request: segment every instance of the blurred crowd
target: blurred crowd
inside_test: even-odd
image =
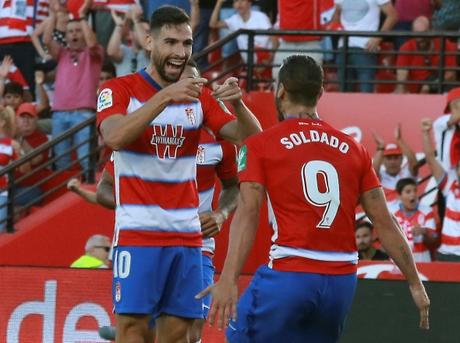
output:
[[[133,73],[148,66],[150,59],[148,47],[149,15],[161,5],[175,5],[185,9],[190,15],[194,36],[193,51],[201,52],[211,43],[240,29],[355,31],[383,32],[402,31],[421,33],[460,29],[460,2],[452,0],[174,0],[158,0],[9,0],[0,3],[0,165],[5,166],[95,115],[98,86],[108,79]],[[390,207],[404,229],[419,262],[437,259],[460,259],[460,210],[458,176],[459,145],[460,91],[452,87],[438,88],[440,58],[447,69],[442,76],[445,82],[458,80],[457,63],[458,42],[454,40],[444,41],[437,37],[413,38],[400,36],[384,39],[380,37],[349,37],[348,41],[325,36],[305,35],[256,35],[252,52],[246,35],[240,35],[218,50],[197,61],[202,71],[213,72],[212,63],[222,57],[225,61],[218,67],[224,69],[247,62],[250,53],[258,67],[254,69],[254,77],[267,80],[268,89],[283,59],[295,51],[309,55],[324,65],[327,75],[334,74],[341,85],[330,90],[369,92],[422,93],[436,93],[450,90],[445,115],[432,124],[425,120],[423,124],[425,159],[441,190],[439,211],[419,204],[416,180],[420,163],[404,138],[400,127],[396,128],[395,142],[385,142],[375,133],[377,149],[374,159],[374,167],[385,188]],[[73,160],[78,160],[79,168],[84,171],[89,169],[90,130],[88,126],[32,159],[16,171],[15,177],[21,180],[16,191],[15,206],[25,206],[44,193],[36,183],[45,178],[54,170],[68,170]],[[374,244],[376,240],[371,223],[359,221],[356,232],[357,243],[363,258],[386,258]],[[0,193],[0,231],[5,227],[7,192]],[[357,82],[340,83],[344,78],[344,48],[348,51],[347,63],[350,67],[347,77]],[[394,80],[395,84],[379,88],[372,81],[380,79]],[[8,180],[5,174],[0,181],[3,189],[7,186]],[[430,131],[434,132],[435,146],[431,147]],[[383,55],[384,51],[400,51],[395,55]],[[373,68],[380,65],[394,67],[387,70]],[[48,163],[52,156],[62,156],[52,163]],[[233,73],[237,75],[245,70],[234,68]],[[28,171],[39,168],[30,177]],[[68,152],[77,146],[75,154]]]

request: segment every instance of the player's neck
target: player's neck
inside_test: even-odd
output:
[[[149,65],[146,69],[147,73],[152,77],[155,82],[163,88],[168,86],[170,83],[164,80],[163,79],[159,74],[155,67],[154,67],[151,65]]]
[[[287,106],[285,110],[286,115],[285,116],[286,118],[307,119],[314,120],[318,120],[319,118],[316,107],[312,107],[300,106],[292,105],[294,106]]]

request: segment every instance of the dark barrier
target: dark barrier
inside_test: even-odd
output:
[[[357,291],[351,313],[348,318],[341,343],[361,343],[365,342],[374,343],[455,343],[460,342],[460,332],[458,328],[460,324],[460,283],[432,282],[424,283],[431,300],[431,329],[427,331],[418,330],[418,312],[412,301],[407,282],[403,281],[371,280],[359,280]]]

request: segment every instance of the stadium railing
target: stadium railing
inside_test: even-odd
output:
[[[0,220],[0,225],[6,224],[6,232],[13,233],[15,220],[20,214],[29,210],[34,206],[39,204],[46,198],[56,194],[66,187],[67,182],[74,177],[83,177],[86,183],[95,183],[95,176],[98,166],[99,154],[103,147],[98,145],[98,137],[96,127],[96,117],[94,116],[79,124],[55,138],[35,149],[29,153],[5,167],[0,169],[0,178],[7,174],[8,184],[6,188],[0,189],[0,193],[8,191],[8,199],[5,205],[0,205],[0,211],[5,207],[8,209],[6,219]],[[18,193],[18,189],[23,181],[38,172],[45,169],[49,170],[46,176],[33,185],[36,187],[41,187],[53,180],[57,180],[57,182],[51,182],[51,187],[47,188],[40,196],[33,197],[28,203],[20,207],[17,204],[18,197],[26,195],[34,190],[28,188]],[[79,144],[70,146],[72,147],[59,155],[54,154],[54,147],[66,139],[70,139],[77,131],[90,127],[90,134],[88,138]],[[48,160],[20,176],[16,177],[17,170],[21,166],[27,164],[36,157],[48,151],[53,152]],[[54,167],[55,162],[65,157],[69,157],[73,157],[69,166],[64,169],[58,169]],[[89,148],[88,153],[80,158],[76,158],[76,152],[79,147],[89,143]],[[88,170],[83,170],[79,165],[83,159],[88,159]],[[68,170],[72,170],[71,174]]]
[[[460,51],[450,52],[445,52],[446,40],[460,40],[460,32],[432,32],[418,33],[398,31],[392,32],[344,31],[314,31],[292,30],[251,30],[241,29],[215,42],[193,56],[200,66],[203,59],[208,59],[209,54],[215,53],[227,43],[242,35],[248,36],[248,50],[238,50],[238,52],[247,54],[247,63],[240,62],[230,66],[225,66],[231,56],[217,59],[200,71],[204,73],[215,71],[215,76],[211,77],[210,82],[221,80],[227,76],[237,74],[245,80],[246,91],[257,89],[256,85],[262,83],[272,83],[274,79],[259,79],[255,77],[254,68],[273,67],[279,67],[279,64],[255,64],[254,53],[247,53],[255,51],[255,36],[318,36],[322,38],[329,37],[334,41],[336,46],[339,39],[343,39],[343,47],[340,48],[309,50],[263,49],[271,53],[278,51],[297,53],[321,53],[335,56],[332,61],[341,53],[344,63],[340,64],[333,62],[328,62],[324,64],[326,70],[340,71],[345,76],[340,80],[328,79],[326,74],[325,84],[337,84],[342,91],[348,85],[358,85],[360,81],[350,78],[352,71],[362,69],[371,69],[388,72],[393,75],[395,79],[375,79],[367,82],[376,85],[417,84],[430,86],[432,93],[441,93],[453,86],[460,86],[460,81],[448,81],[444,79],[446,71],[460,72],[460,67],[446,67],[445,62],[445,56],[454,56],[459,57]],[[382,63],[384,64],[354,66],[347,64],[351,55],[362,53],[352,49],[349,45],[349,37],[376,37],[383,38],[383,42],[390,41],[399,37],[440,39],[440,52],[406,52],[405,55],[423,55],[427,57],[440,54],[438,66],[405,67],[406,70],[421,70],[436,71],[438,77],[433,80],[397,82],[396,77],[396,71],[398,67],[393,63]],[[401,53],[397,50],[384,48],[376,53],[381,61],[386,58],[395,59]]]

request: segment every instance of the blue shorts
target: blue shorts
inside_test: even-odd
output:
[[[355,292],[356,282],[356,274],[336,275],[325,275],[308,273],[275,271],[263,265],[257,271],[252,281],[239,300],[237,310],[237,321],[231,321],[226,333],[227,339],[232,343],[286,342],[295,343],[313,342],[328,343],[338,342],[346,316],[350,309]]]
[[[215,269],[212,260],[212,258],[206,255],[202,255],[203,267],[203,289],[207,288],[208,287],[214,283],[214,277]],[[204,318],[207,318],[208,314],[211,304],[212,299],[210,294],[209,294],[202,299],[203,303],[203,310]]]
[[[120,314],[151,314],[154,319],[164,313],[175,316],[187,318],[203,318],[202,301],[194,298],[203,289],[202,282],[202,256],[200,248],[182,247],[132,247],[120,246],[115,248],[113,265],[114,273],[112,290],[115,313]]]

